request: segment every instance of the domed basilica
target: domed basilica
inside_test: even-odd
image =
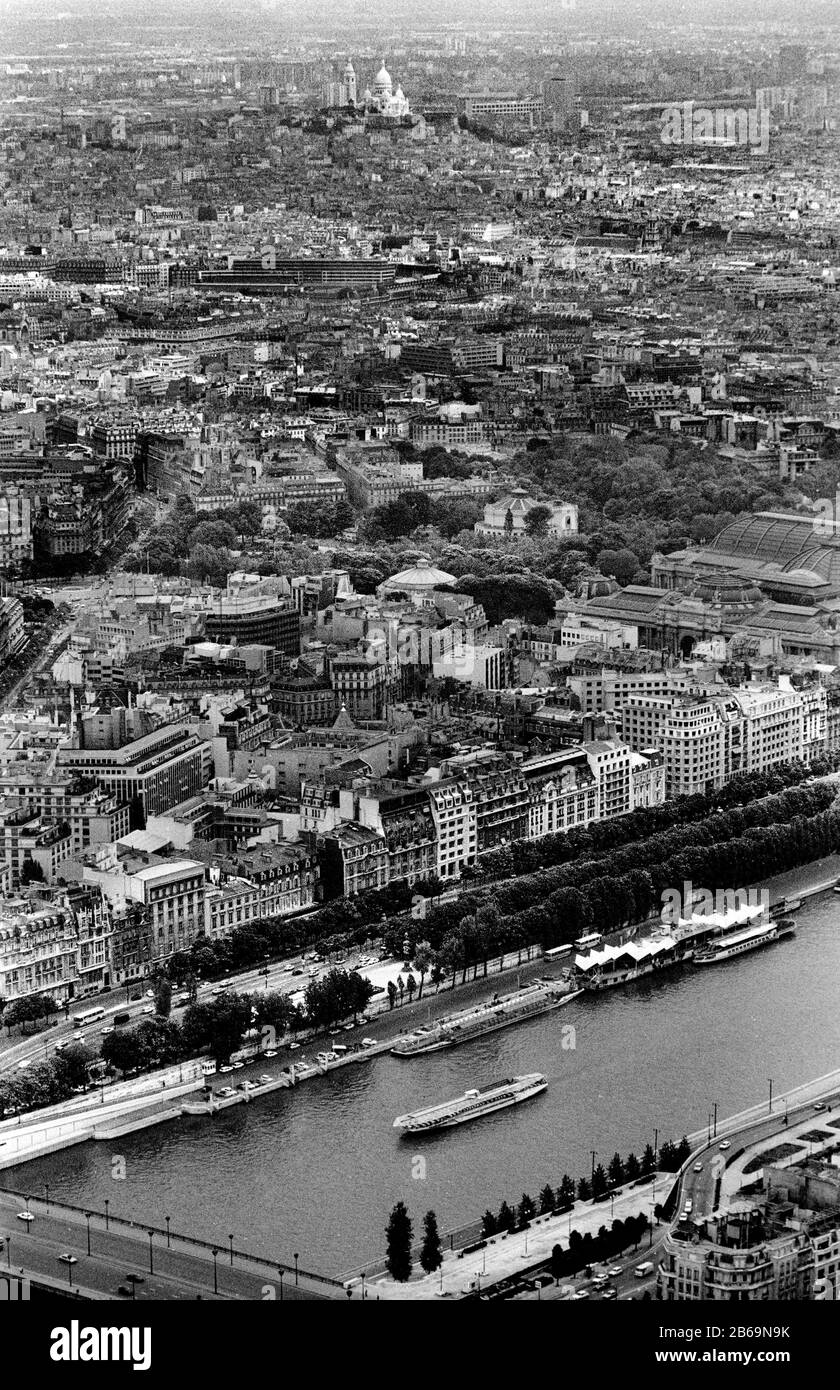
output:
[[[411,114],[409,101],[399,84],[394,88],[393,81],[386,67],[384,60],[374,80],[373,88],[367,88],[359,101],[357,97],[357,79],[352,60],[348,60],[337,90],[337,104],[353,106],[362,114],[395,120],[399,120]]]

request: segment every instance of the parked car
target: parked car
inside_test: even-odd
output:
[[[141,1013],[145,1015],[150,1015],[155,1013],[155,1008],[154,1004],[146,1004],[141,1008]]]
[[[726,1151],[731,1148],[731,1144],[729,1140],[724,1140],[718,1146],[720,1151]]]
[[[703,1163],[698,1161],[694,1165],[693,1171],[698,1173],[703,1171]]]

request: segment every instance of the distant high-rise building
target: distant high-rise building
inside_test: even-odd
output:
[[[571,75],[552,74],[543,82],[543,98],[546,123],[554,129],[568,129],[572,124],[576,106],[577,91],[575,79]]]

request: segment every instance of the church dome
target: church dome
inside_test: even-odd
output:
[[[390,75],[387,70],[384,61],[375,79],[375,87],[378,89],[387,89],[389,92],[392,88],[392,80]]]

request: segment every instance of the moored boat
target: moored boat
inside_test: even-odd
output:
[[[393,1127],[407,1134],[416,1134],[458,1125],[501,1109],[521,1103],[547,1090],[547,1080],[542,1074],[534,1073],[509,1078],[486,1087],[470,1089],[461,1097],[397,1117]]]
[[[702,965],[721,962],[769,944],[795,932],[795,922],[789,918],[783,918],[776,921],[748,928],[721,938],[713,942],[706,948],[695,955],[695,963]]]

